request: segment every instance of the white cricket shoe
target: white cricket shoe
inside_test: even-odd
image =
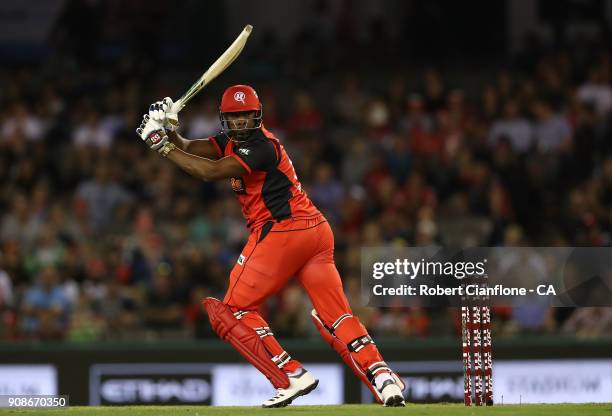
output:
[[[262,407],[267,408],[284,407],[292,403],[292,401],[298,397],[309,393],[317,387],[319,380],[315,379],[311,373],[302,368],[294,374],[288,376],[290,383],[289,387],[287,389],[279,388],[276,395],[262,403]]]
[[[375,387],[380,394],[380,398],[384,407],[401,407],[405,406],[404,396],[402,392],[405,387],[400,378],[394,373],[390,374],[386,373],[376,377]]]

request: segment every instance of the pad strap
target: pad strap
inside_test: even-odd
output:
[[[272,336],[274,335],[272,331],[271,331],[269,327],[260,327],[258,328],[254,328],[255,331],[260,337],[262,339],[268,336]]]
[[[362,349],[369,344],[375,344],[372,338],[368,335],[364,335],[357,338],[353,340],[348,343],[348,347],[349,351],[354,352],[358,352]]]
[[[285,364],[287,364],[291,359],[290,355],[285,351],[282,352],[282,353],[276,356],[272,357],[272,361],[279,367],[277,368],[283,368]]]
[[[385,372],[392,373],[391,369],[388,367],[386,363],[381,361],[373,364],[369,366],[367,372],[366,370],[366,375],[368,379],[372,383],[374,383],[374,380],[377,374],[381,372]]]

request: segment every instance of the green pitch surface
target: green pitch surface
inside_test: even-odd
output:
[[[243,416],[291,415],[296,416],[353,416],[403,415],[418,416],[490,415],[535,416],[588,416],[603,415],[612,416],[612,403],[606,404],[593,404],[577,405],[573,404],[551,405],[498,405],[491,407],[466,407],[460,404],[415,405],[410,404],[403,408],[383,408],[382,406],[366,405],[314,406],[304,406],[294,405],[280,409],[265,409],[254,407],[207,407],[185,406],[149,406],[127,407],[72,407],[68,409],[38,410],[24,410],[4,409],[0,410],[0,415],[8,414],[24,416],[55,415],[80,416]]]

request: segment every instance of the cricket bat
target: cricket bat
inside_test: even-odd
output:
[[[168,120],[171,124],[178,125],[178,114],[194,96],[219,75],[240,55],[253,29],[253,25],[246,25],[244,29],[227,49],[180,98],[176,101],[167,115]]]

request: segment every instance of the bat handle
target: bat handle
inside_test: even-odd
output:
[[[180,99],[173,103],[172,107],[168,113],[166,115],[167,119],[169,123],[175,126],[179,126],[178,115],[178,114],[184,107],[183,101],[184,100]]]

